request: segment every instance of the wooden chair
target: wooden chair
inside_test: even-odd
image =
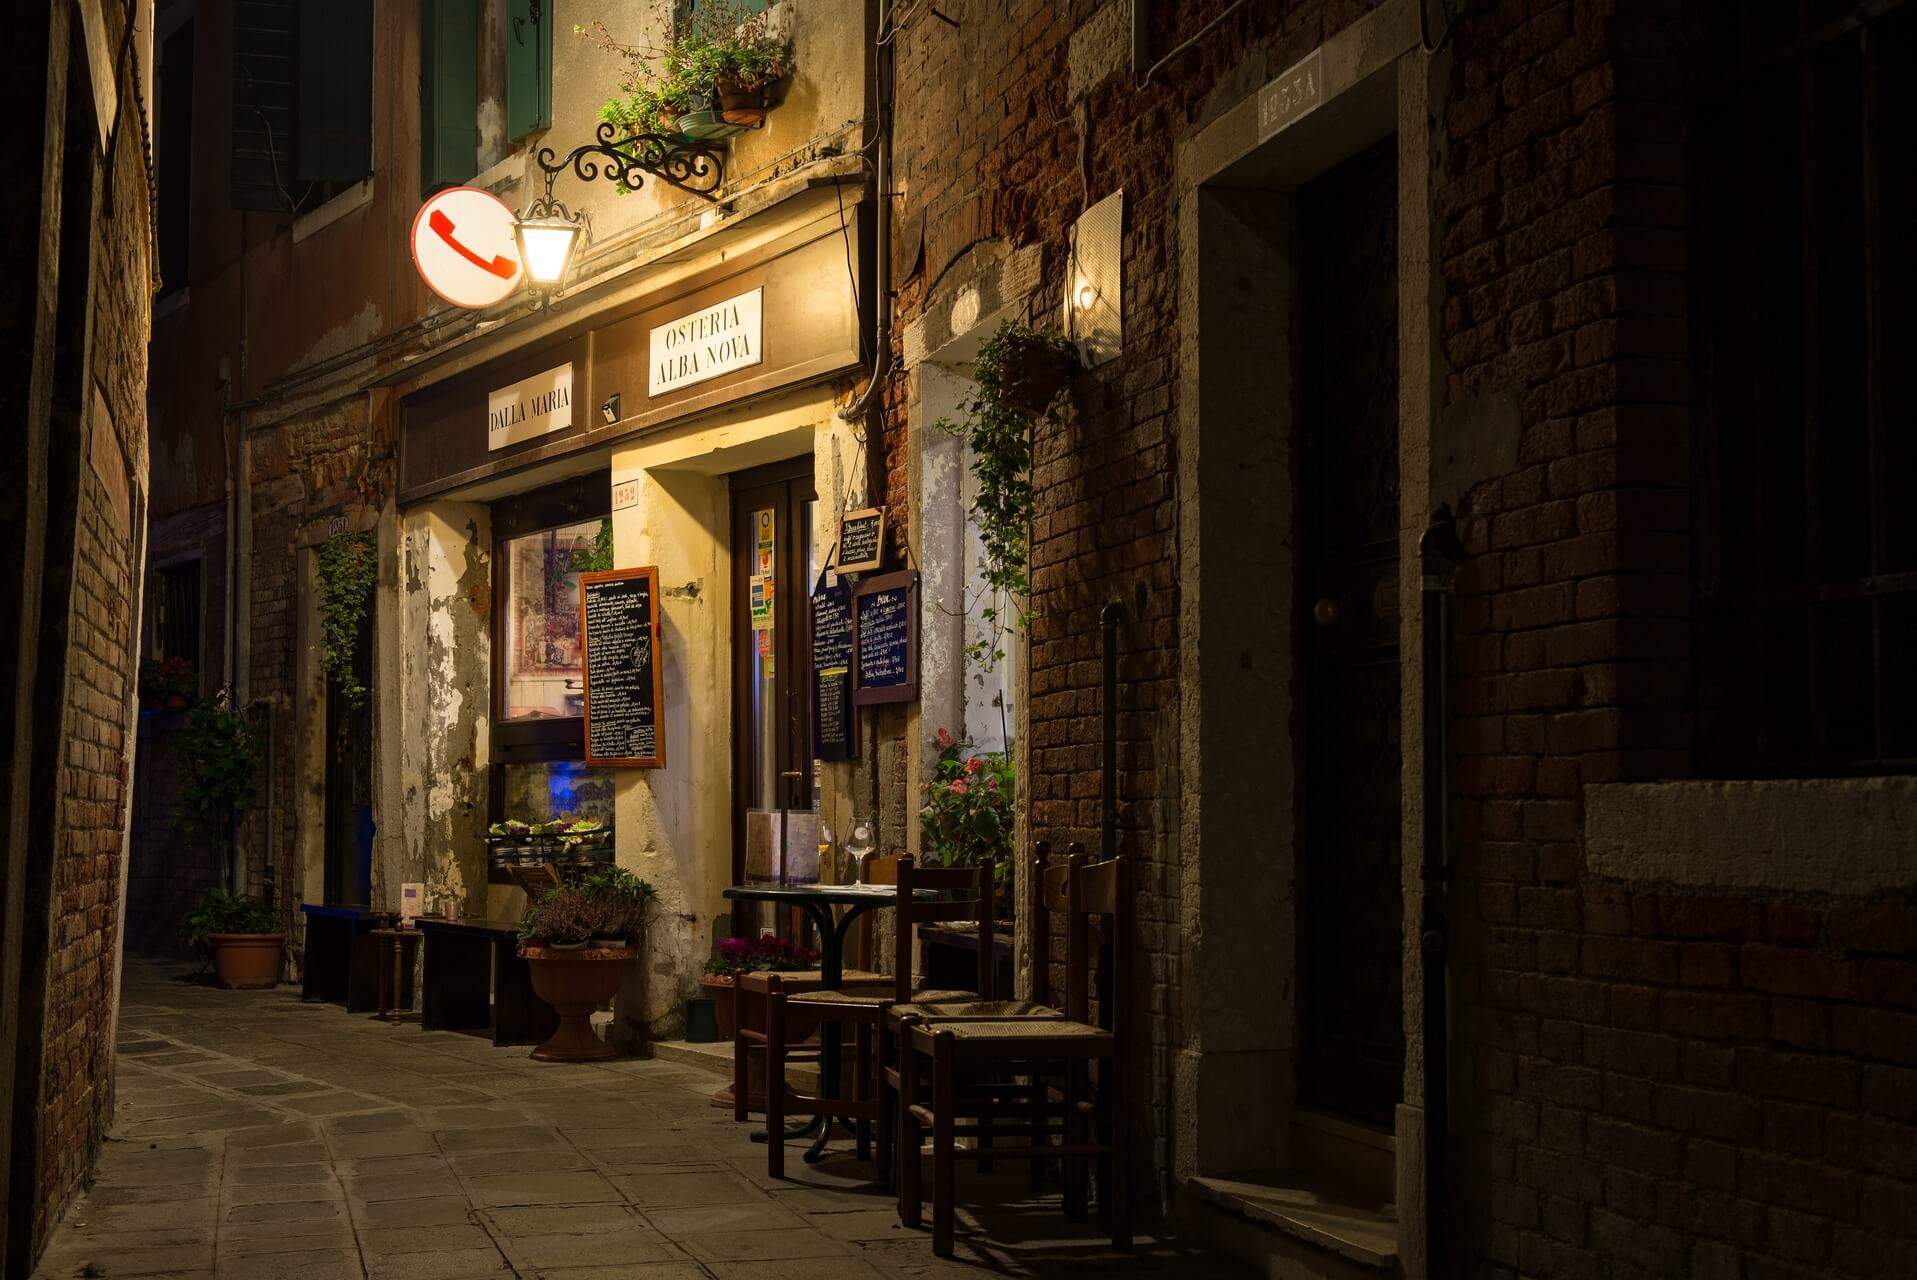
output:
[[[1131,1246],[1129,1086],[1126,1047],[1130,1039],[1132,896],[1128,864],[1118,858],[1087,864],[1075,858],[1060,867],[1048,867],[1035,888],[1048,911],[1061,911],[1067,923],[1065,1016],[935,1021],[906,1015],[899,1029],[899,1165],[901,1222],[919,1226],[922,1200],[921,1147],[928,1130],[933,1146],[933,1253],[949,1257],[953,1248],[956,1159],[985,1162],[995,1157],[1063,1161],[1064,1205],[1068,1218],[1085,1216],[1091,1159],[1100,1162],[1099,1197],[1116,1248]],[[999,1104],[966,1089],[966,1081],[993,1074],[1060,1080],[1056,1103],[1051,1092]],[[1092,920],[1103,925],[1109,987],[1093,1012],[1094,958]],[[1024,1132],[1026,1146],[985,1145],[996,1117],[1011,1117]],[[969,1150],[957,1147],[961,1136],[981,1140]],[[1095,1090],[1090,1072],[1094,1063],[1100,1072]]]
[[[889,1007],[917,1000],[936,1002],[990,999],[993,961],[993,863],[987,858],[974,868],[919,868],[908,854],[868,865],[868,883],[895,883],[898,891],[894,922],[894,972],[890,991],[830,990],[787,992],[775,974],[769,980],[766,1044],[767,1084],[768,1177],[784,1177],[784,1124],[788,1115],[814,1115],[853,1121],[858,1159],[870,1155],[874,1124],[878,1127],[880,1181],[888,1180],[893,1115],[881,1106],[881,1093],[873,1088],[874,1028],[883,1024]],[[808,1017],[854,1027],[854,1078],[844,1097],[830,1098],[798,1094],[787,1087],[785,1067],[793,1057],[787,1027],[795,1005]],[[911,939],[915,926],[946,920],[976,920],[980,936],[978,990],[913,990]],[[927,890],[947,893],[943,898],[919,898]]]

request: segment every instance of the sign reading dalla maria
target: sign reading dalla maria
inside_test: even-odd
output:
[[[652,329],[649,341],[649,395],[656,397],[763,361],[762,336],[763,287],[703,307],[697,311]]]
[[[491,392],[488,398],[488,448],[495,449],[570,427],[572,423],[571,403],[573,384],[573,366],[569,363],[532,376]]]

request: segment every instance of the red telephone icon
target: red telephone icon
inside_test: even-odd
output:
[[[428,219],[430,229],[442,239],[452,250],[481,269],[502,279],[509,279],[518,272],[517,264],[502,256],[495,256],[489,262],[459,241],[455,236],[455,225],[442,210],[434,209]]]

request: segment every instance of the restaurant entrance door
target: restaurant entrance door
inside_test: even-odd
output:
[[[731,478],[731,518],[734,783],[733,792],[733,883],[789,878],[795,868],[783,866],[777,849],[767,850],[768,812],[817,813],[816,776],[811,751],[811,707],[804,676],[811,664],[804,608],[821,566],[812,534],[816,504],[810,456],[734,474]]]

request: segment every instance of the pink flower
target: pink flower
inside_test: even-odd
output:
[[[936,745],[942,749],[954,746],[957,740],[948,728],[941,726],[937,730],[935,736]]]
[[[921,792],[924,793],[931,791],[931,784],[928,782],[921,782]]]
[[[956,780],[950,784],[949,791],[953,794],[958,795],[962,795],[966,794],[969,788],[967,783],[962,780]]]
[[[982,767],[981,761],[976,757],[966,760],[964,768],[965,774],[976,774]]]
[[[987,786],[988,790],[996,791],[998,788],[998,779],[995,777],[988,777],[987,782]]]

